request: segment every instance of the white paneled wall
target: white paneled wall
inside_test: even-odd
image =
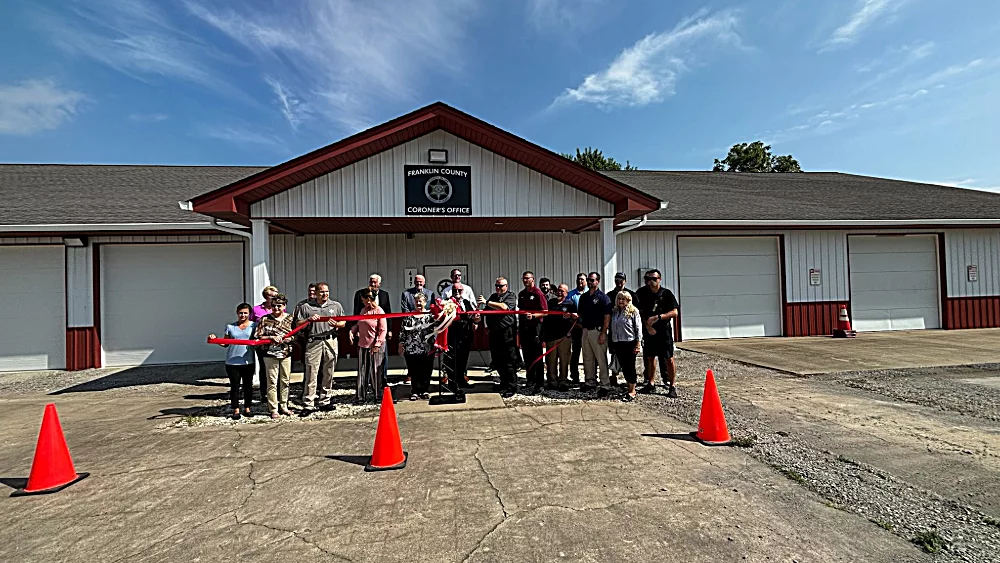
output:
[[[847,231],[797,230],[785,232],[786,301],[794,302],[845,301],[849,299],[846,237]],[[820,285],[809,285],[810,269],[818,269],[820,273]]]
[[[965,229],[945,231],[945,254],[947,262],[948,297],[975,297],[1000,295],[1000,234],[1000,230],[992,229]],[[968,281],[968,266],[976,266],[978,280],[974,282]]]
[[[66,271],[67,326],[71,328],[94,326],[93,289],[93,245],[88,245],[84,247],[65,247]]]
[[[598,233],[572,234],[550,233],[506,233],[498,234],[415,235],[412,240],[397,234],[373,235],[271,235],[271,281],[292,300],[303,299],[309,282],[325,281],[331,284],[332,297],[350,309],[355,291],[366,285],[369,273],[379,273],[383,278],[382,288],[391,293],[394,310],[398,308],[398,297],[404,289],[405,268],[417,268],[419,273],[424,266],[467,264],[466,280],[478,294],[488,295],[492,292],[495,278],[500,275],[507,277],[513,290],[520,291],[520,273],[532,269],[537,278],[548,277],[555,283],[564,282],[572,287],[577,273],[597,269],[600,263]]]
[[[403,217],[405,204],[404,165],[427,165],[428,149],[447,149],[451,166],[471,166],[472,212],[474,217],[539,216],[614,216],[613,205],[521,165],[442,130],[438,130],[415,139],[255,203],[251,207],[251,217]]]

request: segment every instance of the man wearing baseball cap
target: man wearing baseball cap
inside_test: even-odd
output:
[[[631,295],[631,299],[633,304],[637,303],[636,296],[634,292],[626,287],[626,276],[624,272],[616,272],[614,280],[615,288],[607,293],[612,305],[616,303],[617,295],[623,291]],[[612,348],[611,355],[611,362],[609,366],[611,373],[610,382],[612,386],[618,386],[618,376],[621,372],[621,368]]]

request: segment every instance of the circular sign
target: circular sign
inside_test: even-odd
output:
[[[438,294],[443,296],[443,292],[451,283],[451,279],[444,279],[437,284],[437,288]]]
[[[430,202],[437,204],[443,204],[450,200],[453,194],[453,188],[451,182],[446,178],[442,176],[432,176],[425,184],[425,195]]]

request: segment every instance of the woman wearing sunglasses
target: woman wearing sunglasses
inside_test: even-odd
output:
[[[292,315],[284,311],[288,299],[282,294],[276,294],[271,301],[271,313],[259,320],[255,336],[259,340],[271,340],[271,344],[263,345],[264,362],[267,376],[267,389],[266,398],[271,418],[276,420],[280,415],[292,415],[288,409],[289,381],[291,366],[292,339],[286,335],[292,330]]]

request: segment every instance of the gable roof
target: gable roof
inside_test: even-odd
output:
[[[0,230],[5,225],[125,224],[207,223],[209,218],[179,209],[178,202],[261,171],[262,167],[207,166],[56,165],[46,164],[0,164],[0,198],[3,202],[0,213]]]
[[[250,204],[438,129],[444,130],[520,164],[615,205],[615,211],[620,219],[634,218],[659,208],[659,201],[648,195],[615,179],[590,170],[559,155],[440,102],[436,102],[420,109],[337,142],[192,199],[193,210],[222,219],[246,223]]]
[[[667,221],[683,225],[685,221],[735,225],[770,222],[794,225],[798,223],[861,221],[871,223],[894,221],[934,223],[960,221],[1000,224],[1000,194],[937,185],[832,172],[796,173],[746,173],[699,171],[609,171],[604,174],[668,202],[667,208],[653,213],[648,217],[652,222]]]

